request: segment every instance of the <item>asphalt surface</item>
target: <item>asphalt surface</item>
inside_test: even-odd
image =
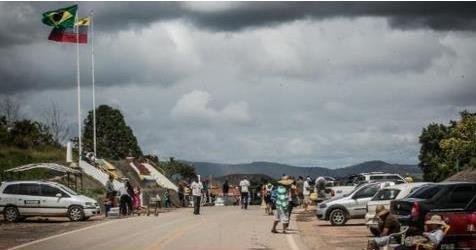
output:
[[[26,249],[45,250],[66,249],[70,250],[83,249],[96,249],[100,250],[109,249],[121,250],[126,249],[142,249],[146,250],[169,249],[273,249],[300,250],[306,249],[300,237],[300,233],[294,220],[291,222],[290,233],[284,234],[271,234],[271,229],[273,217],[264,215],[264,210],[254,206],[245,211],[237,207],[208,207],[202,208],[202,215],[193,215],[191,209],[179,209],[173,212],[161,214],[157,217],[151,216],[132,217],[121,219],[112,219],[102,223],[41,239],[12,248],[15,249]]]

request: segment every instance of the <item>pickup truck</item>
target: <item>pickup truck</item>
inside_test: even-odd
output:
[[[414,192],[405,198],[398,200],[392,200],[390,207],[391,213],[395,215],[401,224],[410,226],[409,234],[418,234],[422,232],[425,219],[428,212],[435,211],[443,211],[463,209],[476,197],[476,183],[472,182],[443,182],[441,183],[428,184]]]
[[[431,216],[436,214],[441,216],[450,227],[450,228],[443,240],[441,244],[441,249],[476,249],[476,196],[468,205],[465,209],[436,209],[431,211],[426,215],[426,219],[429,219]]]

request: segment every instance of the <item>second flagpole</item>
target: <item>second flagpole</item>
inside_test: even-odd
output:
[[[91,60],[92,80],[92,88],[93,108],[93,145],[94,155],[96,159],[97,157],[96,136],[96,114],[95,93],[95,71],[94,50],[94,40],[93,19],[93,12],[91,9],[90,16],[90,20],[91,34],[90,38],[91,44]]]

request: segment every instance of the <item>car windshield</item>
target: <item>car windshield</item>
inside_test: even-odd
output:
[[[400,190],[398,189],[382,189],[376,194],[372,200],[374,201],[385,200],[394,200],[400,192]]]
[[[60,187],[62,189],[68,193],[72,194],[73,195],[78,195],[78,193],[77,193],[68,187],[64,185],[57,183],[56,182],[56,186]]]
[[[440,186],[432,185],[427,185],[417,190],[407,197],[409,197],[409,198],[428,199],[432,197],[436,194],[441,190],[441,188]]]

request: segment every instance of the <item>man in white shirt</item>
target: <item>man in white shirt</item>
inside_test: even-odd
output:
[[[243,209],[247,209],[248,203],[248,198],[250,182],[249,183],[248,179],[246,175],[243,180],[241,180],[239,184],[240,188],[241,196],[241,208]]]
[[[306,212],[310,202],[310,193],[311,187],[309,183],[312,180],[308,177],[307,177],[303,184],[303,206]]]
[[[200,213],[200,207],[202,191],[203,187],[202,183],[197,179],[199,178],[195,178],[195,180],[191,183],[190,188],[192,189],[192,193],[194,205],[194,215],[199,215]]]

